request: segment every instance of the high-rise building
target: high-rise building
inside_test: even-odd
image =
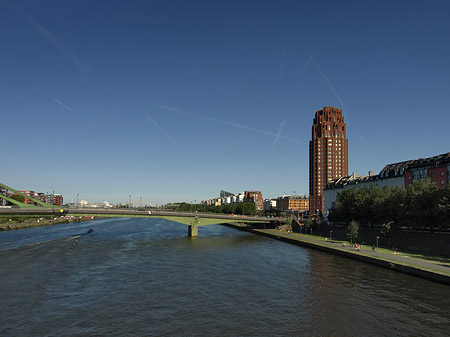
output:
[[[316,214],[320,211],[323,215],[324,210],[323,193],[325,185],[332,180],[344,176],[348,176],[348,141],[346,137],[346,127],[341,110],[328,105],[321,110],[316,111],[312,129],[312,138],[310,144],[310,214]]]

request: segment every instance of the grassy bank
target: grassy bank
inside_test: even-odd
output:
[[[68,223],[75,223],[85,221],[89,221],[94,219],[94,217],[80,217],[64,216],[56,218],[52,217],[45,218],[37,216],[32,216],[25,220],[16,219],[12,218],[0,224],[0,231],[5,231],[30,228],[46,226]],[[95,217],[95,219],[99,219],[101,217]]]

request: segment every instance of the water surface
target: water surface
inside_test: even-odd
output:
[[[450,329],[450,287],[373,266],[217,225],[199,227],[199,238],[188,238],[187,226],[160,219],[106,219],[95,221],[19,230],[0,233],[0,301],[1,307],[0,336],[302,336],[447,336]],[[95,229],[93,235],[76,236],[86,233],[89,228]]]

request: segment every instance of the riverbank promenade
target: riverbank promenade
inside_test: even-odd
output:
[[[275,229],[258,229],[243,225],[226,224],[227,226],[261,235],[297,245],[320,250],[329,253],[376,265],[393,270],[424,278],[430,280],[450,285],[450,258],[434,256],[428,256],[424,254],[391,250],[383,248],[376,248],[374,251],[372,246],[366,245],[358,245],[358,249],[351,245],[347,242],[318,236],[282,231]]]

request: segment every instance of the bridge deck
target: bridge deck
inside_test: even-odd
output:
[[[271,218],[255,216],[202,213],[163,211],[155,211],[123,209],[95,209],[81,208],[77,209],[65,208],[60,208],[56,206],[53,208],[39,208],[31,209],[9,208],[0,208],[0,214],[11,215],[51,215],[49,214],[58,215],[93,215],[109,217],[147,217],[164,218],[169,220],[186,224],[191,224],[193,219],[198,218],[200,226],[225,222],[236,222],[240,221],[251,222],[263,222],[267,223],[272,222],[280,222],[286,219],[281,218]],[[186,217],[186,220],[181,219]]]

